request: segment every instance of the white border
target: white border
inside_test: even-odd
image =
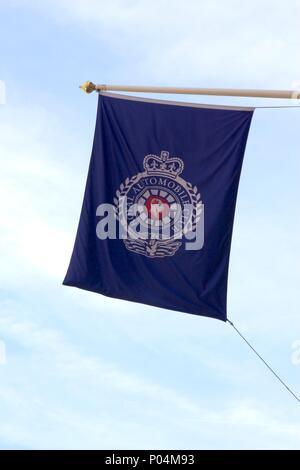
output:
[[[106,96],[119,99],[123,99],[132,101],[136,101],[154,103],[172,105],[180,106],[185,107],[202,108],[207,109],[233,110],[240,111],[254,111],[256,107],[241,107],[237,106],[217,105],[209,104],[184,102],[178,101],[174,101],[155,99],[148,98],[122,94],[103,91],[99,91],[98,93],[103,96]]]

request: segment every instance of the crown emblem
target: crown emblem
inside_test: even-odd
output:
[[[182,172],[184,168],[184,163],[180,158],[176,157],[170,157],[169,151],[161,151],[160,156],[150,154],[145,157],[143,163],[145,169],[149,175],[157,175],[155,174],[163,175],[171,177],[175,179]]]

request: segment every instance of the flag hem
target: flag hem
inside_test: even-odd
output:
[[[140,97],[132,95],[127,95],[118,93],[114,93],[102,91],[100,91],[99,95],[118,99],[122,99],[132,101],[138,101],[147,103],[151,103],[171,105],[186,107],[202,108],[207,109],[233,110],[240,111],[248,111],[253,112],[255,109],[255,107],[247,107],[224,105],[216,105],[212,104],[196,103],[181,101],[176,101],[156,99],[152,98]]]

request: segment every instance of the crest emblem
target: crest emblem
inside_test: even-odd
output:
[[[201,216],[203,205],[197,187],[186,181],[180,176],[184,169],[184,164],[182,159],[178,157],[171,157],[168,151],[162,151],[159,156],[151,154],[145,156],[143,161],[144,171],[125,180],[117,191],[114,200],[116,211],[116,216],[126,236],[123,241],[127,249],[141,255],[151,258],[173,256],[182,244],[182,239],[188,232],[194,232]]]

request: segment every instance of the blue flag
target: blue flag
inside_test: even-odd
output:
[[[92,153],[83,204],[74,248],[64,284],[103,294],[107,296],[183,312],[211,317],[227,321],[227,284],[230,249],[236,200],[240,175],[247,138],[254,108],[224,107],[151,100],[114,94],[104,93],[99,95],[97,119]]]

